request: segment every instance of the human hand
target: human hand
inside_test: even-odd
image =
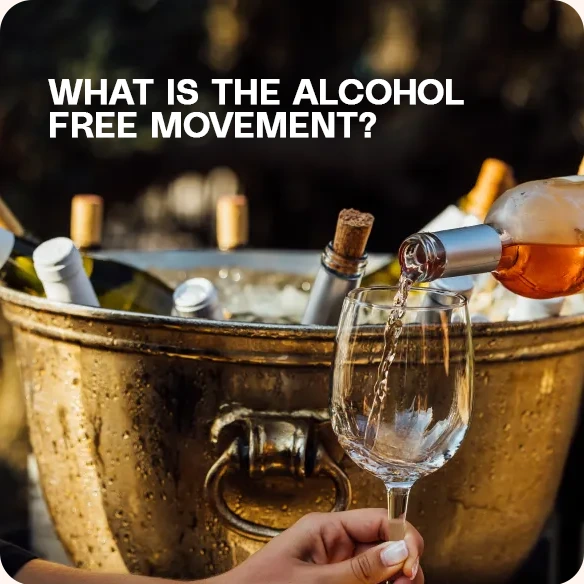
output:
[[[389,524],[386,509],[359,509],[337,513],[316,513],[307,515],[235,569],[217,579],[216,584],[231,583],[252,584],[376,584],[397,577],[396,584],[424,584],[424,575],[418,564],[424,545],[421,536],[410,524],[406,524],[406,539],[398,542],[388,542]]]

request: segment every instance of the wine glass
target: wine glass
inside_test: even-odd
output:
[[[383,480],[387,490],[391,541],[404,539],[409,492],[416,480],[442,467],[458,450],[465,435],[471,415],[473,388],[473,352],[470,321],[466,299],[460,295],[436,289],[411,287],[403,308],[394,308],[394,300],[402,299],[403,287],[378,286],[353,290],[345,299],[337,331],[333,367],[331,409],[332,426],[342,447],[358,466]]]

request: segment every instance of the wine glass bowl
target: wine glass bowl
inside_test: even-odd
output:
[[[339,442],[349,456],[358,466],[383,480],[388,490],[391,520],[404,519],[409,491],[415,481],[443,466],[459,450],[470,420],[472,401],[473,357],[470,321],[466,299],[460,295],[430,288],[410,288],[405,305],[396,316],[394,302],[400,287],[380,287],[354,289],[345,300],[337,331],[332,380],[331,409],[332,425]],[[393,357],[393,361],[388,368],[381,363]],[[387,323],[393,315],[395,321],[390,327]],[[394,537],[399,539],[399,528]]]

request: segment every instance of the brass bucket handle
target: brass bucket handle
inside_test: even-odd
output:
[[[335,485],[336,495],[332,512],[344,511],[349,507],[351,500],[351,485],[348,477],[329,455],[322,443],[318,442],[314,451],[312,465],[307,468],[307,453],[312,420],[278,416],[279,420],[270,412],[266,418],[257,414],[237,420],[246,424],[248,432],[247,439],[241,436],[235,438],[209,470],[205,480],[205,493],[208,504],[225,525],[235,532],[252,540],[265,542],[280,534],[283,530],[257,524],[242,518],[230,509],[224,498],[221,486],[222,480],[227,474],[234,472],[247,472],[252,479],[268,475],[277,476],[291,476],[301,479],[318,476],[330,478]]]

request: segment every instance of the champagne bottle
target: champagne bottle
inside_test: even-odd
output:
[[[474,225],[482,223],[494,201],[507,190],[515,186],[516,184],[512,168],[501,160],[489,158],[483,162],[475,184],[471,191],[459,200],[458,205],[450,205],[429,223],[419,231],[421,232],[443,230],[466,226]],[[379,284],[396,284],[402,271],[397,257],[389,264],[363,277],[363,285],[368,286]]]
[[[98,297],[100,305],[105,308],[168,315],[172,309],[172,290],[162,282],[150,274],[116,261],[86,256],[90,258],[90,262],[83,261],[87,273],[89,262],[90,269],[88,275]],[[33,255],[36,245],[29,240],[15,235],[11,232],[0,228],[0,280],[9,287],[35,295],[44,296],[44,288],[36,273],[33,263]]]
[[[429,233],[417,233],[407,238],[400,247],[399,256],[403,272],[412,280],[422,282],[455,276],[492,272],[495,278],[507,289],[520,296],[536,299],[545,299],[571,295],[584,289],[584,176],[574,176],[529,182],[511,189],[496,201],[485,219],[485,224]]]
[[[366,245],[370,234],[374,219],[370,213],[362,213],[353,209],[345,209],[340,212],[338,220],[334,239],[325,249],[321,258],[321,264],[311,291],[306,309],[302,319],[302,324],[332,325],[337,326],[344,299],[348,292],[358,287],[367,264]]]

